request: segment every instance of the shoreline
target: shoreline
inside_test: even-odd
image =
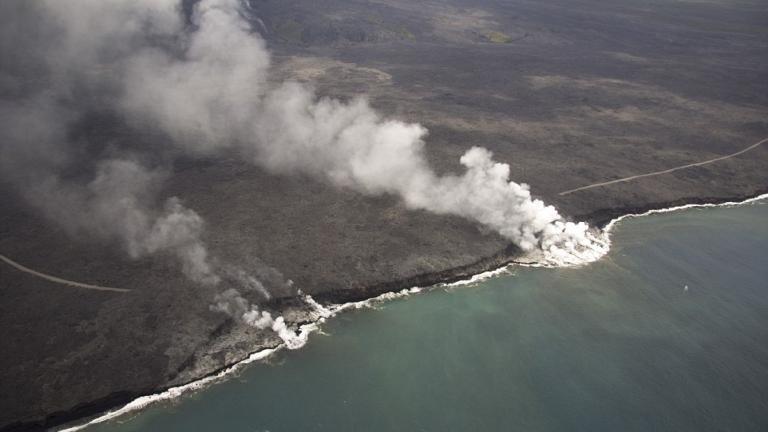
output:
[[[595,227],[604,231],[610,225],[618,220],[629,217],[634,217],[679,210],[688,208],[726,206],[746,204],[750,202],[768,198],[768,187],[756,189],[754,193],[727,197],[708,197],[686,198],[670,201],[650,204],[634,207],[627,207],[604,209],[580,215],[576,215],[575,218],[589,223]]]
[[[404,297],[434,288],[469,285],[505,272],[512,265],[529,266],[534,263],[517,261],[520,257],[518,249],[512,245],[492,257],[486,257],[471,264],[439,272],[418,275],[404,279],[374,285],[357,290],[345,290],[326,292],[314,298],[308,297],[307,301],[315,310],[316,318],[299,326],[298,335],[303,342],[327,320],[346,310],[370,307],[382,302]],[[239,360],[223,366],[197,379],[181,385],[157,389],[152,393],[140,395],[122,393],[110,395],[103,399],[80,405],[66,412],[52,413],[42,422],[30,422],[10,424],[2,430],[51,430],[73,432],[141,410],[158,402],[175,399],[187,393],[197,391],[228,378],[249,364],[266,358],[286,347],[285,342],[271,347],[261,347]],[[695,208],[724,207],[743,205],[768,198],[768,192],[764,190],[753,196],[730,198],[703,198],[678,201],[660,205],[634,208],[601,210],[582,217],[598,228],[610,248],[610,234],[623,219]],[[617,215],[608,219],[608,215]],[[287,299],[287,303],[296,299]]]

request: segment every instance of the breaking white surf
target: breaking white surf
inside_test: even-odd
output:
[[[284,343],[277,347],[258,351],[251,354],[245,359],[215,374],[187,384],[169,389],[157,394],[140,397],[118,409],[108,412],[81,425],[60,429],[60,432],[75,432],[90,426],[112,420],[129,413],[141,410],[160,402],[175,399],[191,392],[198,391],[210,385],[220,381],[251,363],[264,359],[284,348],[299,349],[307,343],[312,332],[319,330],[321,325],[331,318],[346,310],[369,308],[374,308],[381,303],[410,296],[434,288],[455,287],[471,285],[509,272],[509,267],[514,266],[539,267],[570,267],[596,261],[610,250],[610,235],[620,221],[625,219],[696,208],[723,207],[736,206],[754,203],[768,199],[768,194],[764,194],[739,202],[728,202],[716,204],[691,204],[661,209],[650,210],[644,213],[623,215],[610,221],[599,234],[590,233],[600,244],[600,248],[589,248],[589,252],[577,255],[586,259],[578,261],[574,258],[558,261],[559,253],[548,256],[545,251],[539,256],[543,261],[517,262],[503,266],[497,269],[476,274],[467,279],[451,283],[435,285],[427,288],[415,287],[395,292],[390,292],[365,300],[324,306],[307,294],[302,298],[311,309],[312,322],[300,326],[296,331],[286,325],[282,316],[278,318],[285,327],[284,334],[279,334]]]
[[[60,432],[73,432],[81,430],[87,427],[115,419],[126,414],[140,410],[158,402],[175,399],[187,393],[199,390],[210,384],[214,383],[235,372],[241,369],[248,364],[265,358],[272,354],[281,348],[276,348],[261,350],[251,354],[245,359],[215,374],[181,386],[170,388],[160,393],[140,397],[132,401],[120,408],[102,415],[84,424],[76,426],[60,429]]]

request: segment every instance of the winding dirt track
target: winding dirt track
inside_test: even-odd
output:
[[[77,282],[64,279],[38,272],[22,265],[1,254],[0,255],[0,260],[13,267],[18,270],[52,282],[73,287],[78,288],[102,291],[121,292],[129,292],[130,290],[126,289],[94,285]]]
[[[750,146],[735,153],[700,162],[693,163],[672,168],[660,171],[637,175],[609,181],[597,183],[565,191],[559,193],[559,195],[567,195],[575,192],[609,185],[622,182],[626,182],[642,178],[660,175],[688,168],[705,165],[737,156],[747,152],[759,146],[768,141],[768,138],[766,138],[751,145]]]

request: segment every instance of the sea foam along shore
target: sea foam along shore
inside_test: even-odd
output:
[[[607,241],[610,245],[610,235],[615,226],[624,219],[651,215],[665,213],[682,210],[696,208],[726,207],[744,205],[749,204],[768,199],[768,192],[755,197],[749,198],[742,201],[734,202],[713,203],[689,204],[667,208],[650,210],[643,213],[635,214],[629,214],[623,215],[611,220],[603,229],[604,241]]]
[[[530,267],[555,267],[551,264],[538,262],[516,262],[496,269],[477,274],[465,280],[444,284],[437,284],[431,287],[416,287],[395,292],[385,293],[367,300],[334,305],[324,306],[318,303],[309,295],[304,296],[305,302],[314,309],[315,318],[312,322],[301,325],[296,335],[301,342],[291,349],[298,349],[306,343],[310,334],[320,329],[320,324],[344,311],[354,309],[371,308],[383,302],[409,296],[433,288],[455,287],[470,285],[508,272],[508,268],[515,265]],[[62,428],[59,432],[75,432],[96,424],[108,421],[132,412],[138,411],[156,403],[177,398],[187,393],[197,391],[222,380],[252,363],[264,359],[287,346],[283,343],[277,347],[254,352],[245,359],[214,374],[181,386],[171,388],[159,393],[140,397],[118,409],[106,413],[80,425]],[[725,207],[749,204],[768,199],[768,193],[738,202],[691,204],[652,210],[642,213],[622,215],[610,221],[602,230],[601,241],[609,248],[611,243],[610,236],[618,223],[625,219],[694,208]]]
[[[159,393],[140,397],[134,400],[118,409],[108,412],[80,425],[65,427],[58,432],[75,432],[145,408],[156,403],[177,398],[187,393],[198,391],[210,385],[221,381],[226,377],[239,371],[249,364],[266,358],[280,350],[288,348],[286,342],[279,346],[254,352],[245,359],[226,368],[214,374],[181,386],[173,387]],[[304,301],[314,309],[315,321],[301,325],[295,337],[301,342],[290,349],[299,349],[308,341],[309,334],[320,330],[320,325],[329,319],[346,310],[369,308],[374,308],[378,304],[388,301],[409,296],[425,290],[425,288],[415,287],[395,292],[389,292],[366,300],[326,306],[321,305],[308,295],[304,297]],[[428,288],[463,286],[476,283],[507,272],[507,265],[499,268],[474,275],[468,279],[446,284],[438,284]]]
[[[104,422],[132,412],[140,410],[150,405],[161,401],[174,399],[186,393],[201,389],[210,384],[222,379],[226,376],[231,374],[248,364],[265,358],[277,351],[281,347],[259,350],[251,354],[245,359],[226,368],[213,375],[208,376],[184,385],[170,388],[160,393],[140,397],[132,401],[120,408],[106,413],[84,424],[60,429],[60,431],[77,431],[85,428],[89,426]]]
[[[718,203],[710,203],[688,204],[666,208],[654,209],[641,213],[630,213],[614,218],[606,224],[599,234],[594,234],[590,237],[596,246],[581,256],[575,256],[573,260],[562,260],[539,251],[526,254],[511,264],[525,267],[548,268],[579,267],[597,261],[610,251],[611,235],[617,224],[625,219],[697,208],[726,207],[744,205],[768,199],[768,192],[742,201],[733,201]]]

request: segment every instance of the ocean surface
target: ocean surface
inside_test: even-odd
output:
[[[314,334],[303,350],[278,352],[266,361],[253,364],[227,380],[199,391],[87,429],[91,431],[250,431],[730,431],[768,431],[768,204],[764,202],[736,207],[693,209],[623,220],[614,230],[612,251],[603,260],[578,269],[512,268],[509,273],[471,286],[439,288],[365,309],[345,312],[323,325],[324,334]]]

